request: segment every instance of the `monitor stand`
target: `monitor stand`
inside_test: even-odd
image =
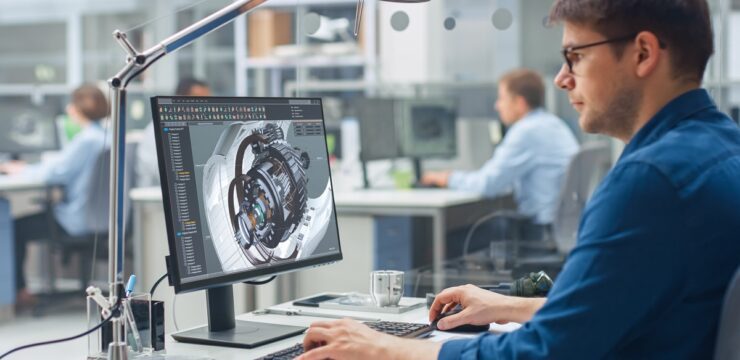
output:
[[[303,327],[235,320],[233,293],[232,285],[207,289],[208,325],[201,327],[176,333],[171,336],[179,342],[243,348],[252,348],[300,334],[307,329]]]
[[[421,159],[417,157],[413,157],[415,158],[412,158],[414,174],[417,183],[420,183],[423,176],[422,169]]]

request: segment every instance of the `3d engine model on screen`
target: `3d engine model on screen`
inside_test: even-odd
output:
[[[285,140],[284,132],[274,124],[267,124],[242,140],[238,149],[235,165],[235,177],[229,186],[228,206],[236,240],[251,263],[257,265],[268,263],[274,258],[278,260],[294,259],[298,253],[298,248],[285,258],[277,257],[273,251],[280,243],[288,239],[289,235],[297,228],[306,209],[307,200],[306,187],[308,181],[306,173],[310,163],[308,154],[290,146]],[[242,166],[246,150],[250,148],[254,156],[251,168],[244,173]]]
[[[211,242],[224,272],[238,271],[278,262],[299,260],[312,255],[319,246],[330,224],[333,210],[333,202],[330,181],[318,178],[311,180],[311,171],[321,172],[318,165],[311,166],[311,158],[323,158],[324,154],[313,154],[318,148],[307,145],[316,140],[308,138],[293,138],[300,146],[293,146],[286,135],[291,128],[291,121],[254,121],[248,122],[232,123],[223,130],[211,155],[204,167],[202,176],[203,208],[208,226],[207,240]]]

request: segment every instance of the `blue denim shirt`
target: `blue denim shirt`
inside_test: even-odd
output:
[[[486,334],[471,340],[456,340],[444,344],[439,359],[590,359],[613,358],[638,359],[652,358],[679,359],[712,358],[723,296],[733,273],[740,263],[740,130],[728,117],[718,111],[705,90],[697,89],[688,92],[673,100],[654,116],[633,138],[612,170],[598,187],[583,213],[577,243],[555,283],[543,308],[517,331],[502,335]]]
[[[466,172],[456,171],[451,174],[448,183],[449,188],[478,192],[488,197],[494,197],[513,190],[519,213],[532,217],[536,223],[545,224],[552,222],[566,169],[572,157],[578,151],[578,144],[572,132],[561,119],[540,109],[535,109],[512,125],[503,140],[497,147],[492,157],[479,170]]]

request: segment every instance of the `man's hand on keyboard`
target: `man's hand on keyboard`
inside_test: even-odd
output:
[[[307,332],[304,339],[304,347],[307,352],[297,359],[301,360],[344,359],[371,360],[386,359],[390,360],[397,359],[425,359],[436,358],[441,344],[432,342],[404,339],[374,331],[365,325],[350,319],[337,320],[339,321],[313,323]]]

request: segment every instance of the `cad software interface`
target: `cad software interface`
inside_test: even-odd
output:
[[[340,253],[322,116],[321,101],[316,99],[157,97],[154,111],[158,113],[164,171],[170,203],[169,220],[173,227],[181,282],[185,283],[287,263],[298,263],[304,260]]]

